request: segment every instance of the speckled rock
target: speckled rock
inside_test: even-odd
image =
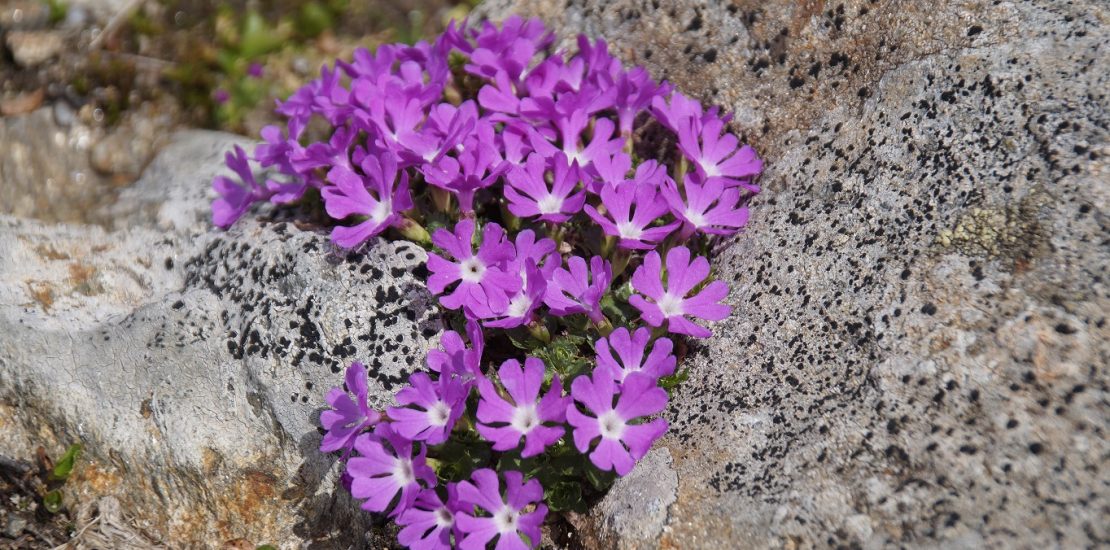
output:
[[[679,89],[737,113],[732,127],[759,149],[769,163],[750,227],[717,258],[720,276],[731,284],[734,314],[689,356],[690,377],[666,414],[673,428],[662,443],[671,461],[649,460],[577,525],[588,547],[648,548],[979,547],[1084,547],[1105,545],[1109,537],[1107,372],[1110,356],[1109,166],[1110,14],[1103,2],[695,2],[519,0],[488,2],[479,10],[498,19],[510,13],[540,16],[556,29],[565,46],[578,31],[607,38],[616,54],[676,83]],[[676,478],[675,490],[658,495],[640,486]]]
[[[357,358],[372,366],[372,399],[382,407],[440,330],[431,298],[421,284],[426,256],[421,248],[405,242],[375,244],[360,254],[345,255],[331,245],[327,235],[249,216],[229,232],[214,232],[206,225],[209,182],[232,140],[216,133],[183,133],[155,162],[149,177],[119,203],[120,228],[110,232],[95,226],[47,225],[37,221],[0,216],[0,386],[0,455],[29,458],[38,444],[55,453],[74,441],[83,442],[88,452],[66,489],[80,499],[111,493],[148,530],[174,546],[216,547],[232,540],[294,548],[311,540],[336,545],[366,544],[370,519],[335,484],[335,460],[318,452],[317,418],[327,388],[342,380],[341,368]],[[146,199],[160,187],[163,201],[156,206]]]

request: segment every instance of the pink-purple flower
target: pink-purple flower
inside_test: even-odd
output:
[[[503,473],[505,484],[503,493],[497,474],[494,470],[486,468],[473,471],[470,481],[459,482],[459,501],[465,508],[456,515],[456,522],[463,535],[458,547],[464,550],[484,550],[490,542],[496,539],[496,548],[500,550],[522,550],[539,546],[542,522],[547,513],[547,506],[542,504],[543,490],[538,480],[534,479],[524,482],[523,474],[517,471],[507,471]],[[526,510],[534,504],[534,509]]]
[[[467,347],[460,334],[454,331],[448,330],[443,332],[440,338],[441,349],[432,349],[427,352],[426,364],[431,371],[442,377],[454,376],[466,381],[472,380],[482,375],[481,364],[484,345],[484,338],[477,322],[471,320],[467,322],[466,331],[470,341],[471,347]]]
[[[699,256],[690,261],[691,253],[687,247],[676,247],[668,252],[666,259],[666,272],[664,273],[659,253],[655,251],[648,252],[643,263],[632,275],[631,282],[634,289],[641,294],[631,295],[629,303],[641,311],[642,318],[653,327],[662,326],[665,321],[670,332],[705,338],[711,336],[711,331],[691,321],[688,317],[717,321],[727,318],[731,310],[728,305],[720,303],[728,294],[728,285],[721,281],[712,281],[696,292],[692,292],[707,279],[710,272],[709,260]],[[666,289],[663,282],[664,277],[666,281]]]
[[[479,379],[478,386],[481,398],[477,412],[478,423],[477,428],[482,437],[493,443],[493,448],[498,451],[506,451],[516,448],[523,437],[525,441],[521,457],[535,456],[560,439],[566,431],[562,425],[570,398],[562,396],[562,387],[558,377],[554,377],[548,390],[541,399],[540,395],[545,376],[545,365],[541,360],[530,357],[525,359],[524,369],[515,359],[505,360],[498,372],[498,379],[508,396],[501,394],[488,379]]]
[[[430,445],[436,445],[444,442],[458,419],[463,413],[468,389],[459,378],[452,376],[441,376],[434,382],[426,373],[418,372],[410,376],[409,385],[398,392],[396,397],[400,407],[389,407],[388,412],[394,431],[401,436],[414,441],[424,441]]]
[[[459,508],[457,484],[448,482],[445,487],[448,499],[443,500],[435,488],[423,489],[416,498],[412,506],[397,518],[397,524],[403,527],[398,535],[398,542],[412,550],[448,550],[452,548],[452,536],[456,541],[462,537],[458,530],[455,521],[456,512]]]
[[[351,478],[351,495],[359,499],[367,499],[362,505],[363,509],[375,512],[384,512],[391,508],[390,516],[394,518],[410,508],[423,487],[433,487],[436,483],[435,473],[426,463],[426,448],[421,446],[419,453],[413,455],[413,442],[394,432],[389,423],[378,423],[373,432],[358,436],[354,445],[357,455],[348,460],[346,472]]]
[[[670,339],[660,338],[653,343],[649,354],[648,345],[651,339],[651,331],[645,328],[640,328],[631,333],[623,326],[613,331],[610,335],[595,342],[595,350],[597,354],[597,369],[606,369],[616,381],[621,383],[632,373],[642,373],[656,380],[674,373],[677,361],[672,352],[673,344]]]
[[[561,268],[555,269],[543,300],[554,315],[563,316],[584,312],[594,323],[601,323],[604,317],[601,307],[601,299],[607,291],[612,280],[612,271],[609,262],[598,256],[591,257],[588,270],[585,258],[573,256],[567,260],[567,269]]]
[[[694,174],[687,174],[683,188],[685,195],[685,200],[674,183],[661,187],[661,193],[675,217],[684,222],[679,235],[687,239],[697,231],[707,234],[728,235],[735,233],[747,223],[749,215],[748,208],[740,202],[740,190],[736,187],[726,188],[722,178],[711,178],[707,181]]]
[[[514,214],[521,217],[535,217],[546,222],[561,223],[582,210],[585,200],[585,191],[578,186],[583,177],[577,163],[568,164],[566,156],[560,152],[549,159],[537,153],[530,154],[524,168],[515,167],[508,172],[507,177],[508,184],[505,188],[505,196],[509,201],[508,208]],[[545,178],[548,173],[549,163],[551,167],[552,183],[548,184]]]
[[[242,148],[236,145],[233,153],[227,153],[225,158],[227,166],[233,170],[242,180],[242,185],[225,176],[217,176],[212,183],[212,187],[221,196],[212,204],[212,215],[213,223],[219,227],[226,229],[232,225],[248,210],[253,203],[268,199],[271,193],[264,187],[257,182],[250,168],[246,153]]]
[[[346,248],[354,248],[380,233],[389,227],[398,225],[403,219],[399,212],[413,207],[408,188],[409,179],[407,172],[401,171],[399,183],[396,161],[391,155],[379,155],[368,154],[362,160],[360,167],[365,175],[360,175],[345,166],[336,166],[329,171],[327,179],[335,185],[325,187],[321,192],[328,215],[339,220],[356,214],[365,220],[351,226],[336,226],[332,232],[332,241]]]
[[[619,247],[627,249],[646,250],[654,248],[680,224],[674,221],[656,226],[656,221],[669,212],[667,204],[659,195],[655,186],[639,184],[636,180],[630,180],[614,187],[603,187],[600,192],[601,201],[607,212],[603,214],[588,203],[584,208],[587,214],[601,227],[605,234],[618,238]]]
[[[513,244],[505,239],[504,230],[494,222],[485,226],[478,250],[474,252],[472,242],[476,223],[471,219],[464,219],[457,224],[452,232],[440,228],[432,236],[432,242],[456,261],[450,261],[434,253],[428,253],[428,268],[431,272],[428,282],[428,289],[435,294],[443,294],[448,286],[458,282],[453,292],[440,298],[441,304],[450,309],[458,309],[468,305],[473,308],[503,311],[509,306],[509,298],[521,289],[522,282],[516,273],[506,272],[506,266],[515,256]]]
[[[364,431],[380,421],[381,415],[367,404],[368,394],[367,373],[365,367],[360,362],[353,362],[345,371],[346,390],[336,387],[329,390],[325,400],[332,409],[321,412],[320,421],[326,432],[321,441],[320,449],[324,452],[333,452],[341,449],[348,450],[354,445],[355,438]]]
[[[621,476],[628,474],[638,460],[645,456],[653,443],[667,430],[667,422],[660,418],[644,422],[643,418],[660,412],[667,406],[667,394],[650,375],[638,372],[630,374],[619,385],[608,369],[595,369],[591,377],[579,376],[572,382],[571,393],[576,404],[567,408],[567,420],[573,427],[573,438],[576,448],[583,453],[589,452],[590,461],[601,470],[612,470]],[[584,410],[580,410],[577,404],[583,405]]]

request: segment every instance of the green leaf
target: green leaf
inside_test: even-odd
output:
[[[660,378],[659,382],[659,386],[666,390],[669,393],[687,380],[689,376],[689,370],[685,368],[672,375]]]
[[[301,6],[299,15],[296,21],[299,32],[304,36],[313,38],[319,35],[329,28],[333,27],[335,23],[331,12],[323,5],[314,1],[312,1]]]
[[[276,550],[278,549],[274,546],[269,544],[264,544],[256,547],[256,550]]]
[[[582,488],[580,483],[576,481],[565,481],[555,484],[545,495],[545,500],[552,511],[564,511],[569,510],[577,512],[584,512],[586,508],[582,493]]]
[[[599,470],[591,464],[586,467],[586,477],[590,484],[596,491],[604,493],[610,488],[615,481],[616,475],[612,472]]]
[[[282,46],[288,37],[288,31],[282,32],[283,28],[269,25],[258,12],[253,10],[248,12],[244,19],[238,49],[241,56],[246,59],[251,59],[276,50]]]
[[[549,345],[534,350],[534,355],[544,361],[550,371],[559,374],[564,381],[568,381],[579,374],[587,371],[592,363],[592,359],[584,358],[581,352],[581,347],[589,341],[584,337],[572,335],[565,335],[553,339]]]
[[[45,509],[51,513],[58,513],[62,508],[63,502],[62,493],[58,490],[52,490],[44,495],[43,502]]]
[[[76,460],[82,449],[81,444],[74,444],[69,447],[64,455],[57,461],[49,477],[53,480],[62,481],[66,480],[74,468]]]

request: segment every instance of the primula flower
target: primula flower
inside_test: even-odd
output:
[[[412,550],[450,550],[452,535],[461,540],[461,535],[455,524],[455,513],[459,509],[457,483],[447,483],[446,488],[448,497],[445,503],[437,491],[433,488],[422,490],[415,500],[414,504],[397,519],[397,524],[403,527],[398,535],[398,542]]]
[[[700,124],[693,118],[688,118],[678,131],[679,147],[683,152],[695,165],[699,175],[710,180],[720,179],[727,185],[739,185],[753,192],[759,192],[759,187],[750,181],[762,171],[762,162],[751,147],[746,145],[738,148],[739,141],[737,137],[730,133],[721,134],[724,122],[720,119],[713,117]]]
[[[212,183],[212,187],[221,196],[212,204],[212,215],[213,223],[224,230],[234,224],[250,207],[253,203],[266,200],[271,194],[268,190],[258,183],[250,169],[246,153],[240,146],[236,145],[233,153],[229,152],[225,157],[227,166],[237,173],[242,180],[242,185],[225,176],[217,176]]]
[[[639,328],[633,333],[623,326],[613,331],[608,337],[599,339],[595,344],[595,350],[597,354],[597,369],[606,369],[616,382],[623,382],[628,375],[638,372],[647,375],[656,380],[674,373],[677,360],[672,353],[673,345],[672,341],[666,338],[660,338],[653,344],[650,352],[645,360],[645,353],[651,337],[651,331],[645,328]],[[616,357],[612,354],[616,351]]]
[[[348,461],[346,471],[352,478],[350,490],[353,497],[366,500],[361,506],[365,511],[384,512],[396,501],[389,515],[394,518],[410,508],[421,490],[421,482],[428,487],[436,486],[435,472],[426,463],[426,448],[422,445],[418,454],[413,455],[413,442],[395,433],[389,423],[378,423],[372,434],[362,434],[356,440],[354,445],[358,455]]]
[[[641,311],[643,319],[652,326],[660,326],[667,321],[669,331],[701,338],[710,337],[711,331],[689,320],[687,316],[713,321],[722,320],[730,314],[730,306],[720,303],[728,294],[728,285],[721,281],[712,281],[695,295],[687,297],[690,292],[707,278],[710,272],[708,259],[699,256],[690,261],[691,252],[685,247],[676,247],[668,252],[666,259],[666,290],[661,282],[664,277],[660,255],[655,250],[648,253],[642,264],[632,275],[631,282],[634,289],[644,295],[634,294],[629,299],[629,303]]]
[[[498,318],[494,320],[485,322],[486,326],[502,328],[512,328],[531,322],[535,310],[542,303],[547,286],[547,282],[533,260],[527,259],[526,264],[523,288],[515,295],[510,298],[508,304],[504,310],[496,311],[478,304],[473,304],[465,309],[466,313],[471,316],[483,319]]]
[[[468,305],[474,308],[502,311],[509,306],[509,297],[519,291],[522,283],[517,274],[505,272],[505,265],[515,256],[512,244],[504,239],[504,230],[494,222],[485,226],[477,254],[473,250],[472,246],[475,224],[473,219],[464,219],[457,224],[452,233],[440,228],[433,234],[432,240],[435,245],[449,254],[457,262],[452,262],[434,253],[428,253],[428,268],[432,273],[428,280],[428,288],[435,294],[443,294],[447,286],[457,281],[458,285],[452,293],[441,297],[440,302],[449,309],[458,309]]]
[[[486,468],[473,471],[470,481],[459,482],[459,501],[465,508],[456,515],[457,526],[465,534],[458,547],[464,550],[483,550],[497,536],[496,548],[500,550],[520,550],[537,547],[540,541],[542,522],[547,513],[547,506],[542,504],[543,490],[538,480],[534,479],[524,482],[522,473],[515,471],[504,471],[505,489],[503,497],[497,474],[494,470]],[[475,506],[488,515],[478,515],[470,509]],[[530,512],[523,511],[533,503],[536,507]],[[527,544],[521,535],[528,538]]]
[[[601,323],[604,316],[601,309],[600,302],[612,280],[612,272],[610,264],[598,256],[591,257],[589,270],[583,257],[573,256],[567,260],[567,269],[559,268],[554,271],[544,301],[555,315],[564,316],[576,313],[584,313],[595,323]]]
[[[460,210],[465,213],[473,212],[473,201],[475,193],[479,190],[493,185],[508,168],[501,157],[495,145],[494,131],[489,121],[479,120],[475,128],[475,133],[462,141],[455,149],[461,149],[457,157],[443,156],[436,161],[423,164],[421,170],[428,183],[454,193],[458,200]]]
[[[472,347],[468,348],[462,338],[457,332],[448,330],[442,333],[440,342],[443,349],[432,349],[427,352],[426,363],[429,369],[442,377],[456,376],[464,381],[472,380],[476,377],[481,376],[481,362],[484,345],[484,339],[480,327],[476,321],[467,321],[466,330]]]
[[[661,187],[661,193],[674,215],[684,223],[680,233],[681,237],[688,238],[696,231],[708,234],[729,235],[736,232],[747,223],[749,214],[746,206],[740,204],[740,190],[735,187],[726,188],[721,178],[711,178],[703,183],[701,178],[694,174],[686,174],[684,186],[685,201],[674,184]]]
[[[382,416],[368,406],[368,395],[367,372],[362,363],[354,362],[347,368],[345,373],[346,389],[335,387],[328,391],[326,401],[332,409],[321,412],[320,421],[326,432],[319,447],[322,452],[332,452],[342,449],[349,450],[353,445],[356,437],[368,428],[379,422]]]
[[[583,176],[577,163],[568,164],[566,156],[561,152],[555,154],[550,160],[553,173],[552,182],[549,186],[545,178],[547,173],[548,159],[536,153],[530,155],[524,168],[517,167],[509,171],[507,175],[508,184],[504,189],[505,196],[509,201],[508,208],[514,214],[521,217],[537,217],[541,220],[554,223],[564,222],[581,210],[585,201],[585,192],[577,187]]]
[[[479,433],[487,440],[493,442],[493,450],[506,451],[516,448],[523,436],[526,442],[520,456],[525,457],[535,456],[560,439],[566,431],[562,425],[570,398],[562,396],[562,387],[557,375],[553,377],[550,388],[541,400],[540,393],[545,375],[545,364],[539,359],[530,357],[525,359],[524,369],[515,359],[506,360],[499,369],[498,376],[511,401],[504,399],[487,378],[479,379],[478,386],[481,397],[477,412]]]
[[[600,439],[589,455],[591,462],[601,470],[613,470],[620,476],[628,475],[636,462],[644,456],[653,444],[667,429],[667,422],[660,418],[644,423],[631,423],[642,417],[658,413],[666,407],[667,394],[651,376],[640,372],[629,374],[619,386],[608,369],[595,369],[592,377],[580,376],[573,381],[571,391],[574,401],[583,405],[592,416],[582,413],[575,404],[567,408],[567,420],[574,428],[573,437],[576,448],[583,453],[589,452],[593,441]]]
[[[651,227],[654,222],[669,211],[666,202],[659,197],[657,189],[652,185],[641,184],[634,180],[629,180],[615,187],[602,187],[600,194],[601,200],[608,212],[604,215],[588,203],[584,208],[587,214],[599,225],[606,234],[619,238],[619,247],[627,249],[652,249],[678,226],[678,222],[672,222],[661,226]]]
[[[401,171],[400,182],[396,182],[398,169],[394,157],[387,153],[378,155],[368,154],[362,159],[361,167],[366,176],[360,176],[344,166],[335,166],[328,174],[328,180],[336,185],[323,188],[321,192],[328,215],[340,220],[353,214],[366,217],[365,221],[352,226],[336,226],[332,231],[332,240],[337,244],[346,248],[354,248],[380,233],[389,227],[398,225],[403,219],[399,212],[413,207],[408,186],[409,181],[407,172]]]
[[[465,399],[469,390],[458,378],[451,376],[441,376],[434,383],[426,373],[418,372],[410,375],[409,384],[395,395],[400,407],[389,407],[388,412],[394,431],[401,436],[416,441],[425,441],[430,445],[437,445],[444,442],[458,419],[465,411]]]

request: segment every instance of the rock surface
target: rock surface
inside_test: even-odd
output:
[[[84,441],[88,453],[66,489],[84,496],[113,495],[147,529],[175,546],[215,547],[233,540],[290,547],[314,541],[338,545],[365,543],[369,519],[341,492],[335,494],[334,459],[320,454],[316,419],[326,389],[341,379],[340,368],[356,356],[376,366],[371,396],[382,406],[440,328],[420,279],[425,253],[410,243],[379,243],[363,254],[342,256],[324,234],[250,216],[229,232],[212,232],[208,223],[209,183],[234,139],[220,134],[192,132],[180,134],[133,188],[124,193],[112,212],[120,229],[112,232],[93,226],[49,225],[31,220],[0,216],[0,383],[0,454],[27,460],[39,444],[55,454],[71,442]]]
[[[507,0],[486,2],[480,10],[496,20],[513,13],[544,18],[570,47],[577,32],[608,38],[615,54],[677,84],[678,89],[737,113],[733,127],[764,155],[768,166],[749,228],[718,259],[720,277],[731,283],[734,312],[689,359],[690,377],[666,413],[673,426],[659,457],[645,461],[578,525],[588,547],[644,548],[977,547],[1080,547],[1106,544],[1108,506],[1107,371],[1110,362],[1108,208],[1110,204],[1110,59],[1107,5],[1100,2],[697,2]]]

